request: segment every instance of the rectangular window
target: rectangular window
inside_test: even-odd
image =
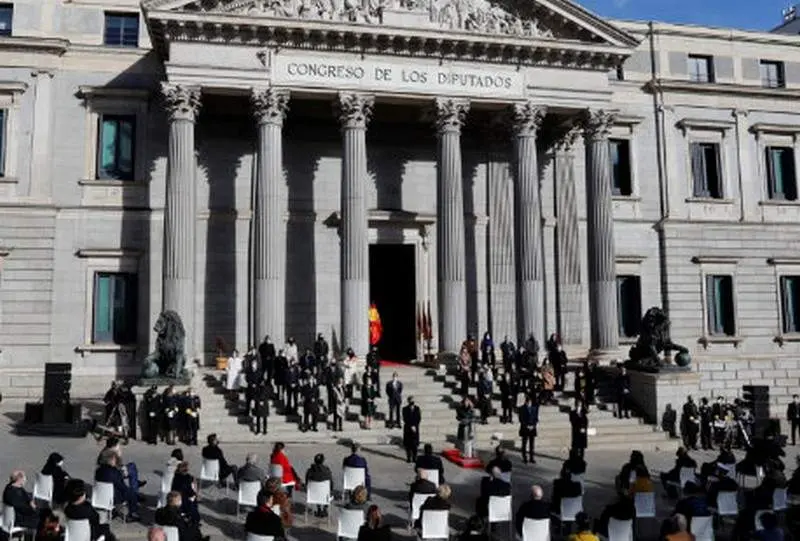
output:
[[[94,282],[93,321],[92,343],[109,343],[122,345],[135,344],[137,335],[137,296],[136,275],[129,273],[118,273],[96,272]]]
[[[688,71],[690,81],[701,83],[714,83],[713,57],[704,55],[688,55]]]
[[[614,195],[627,196],[632,195],[632,181],[631,170],[630,147],[630,141],[625,139],[609,139],[612,168],[612,191]]]
[[[97,179],[123,180],[134,180],[134,158],[135,126],[136,120],[135,115],[102,115],[99,120],[97,155]]]
[[[5,175],[6,147],[7,139],[6,131],[7,121],[7,111],[3,109],[0,109],[0,177],[6,176]]]
[[[13,9],[13,4],[5,3],[0,3],[0,36],[12,36]]]
[[[796,333],[800,333],[800,276],[783,276],[780,278],[781,298],[782,330],[784,334]]]
[[[708,333],[712,336],[735,336],[735,320],[733,278],[729,275],[706,275],[706,300]]]
[[[784,66],[783,62],[776,61],[760,60],[760,74],[762,86],[768,88],[784,88],[785,86]]]
[[[766,164],[768,188],[770,199],[793,201],[797,200],[797,192],[796,175],[794,159],[794,150],[790,147],[768,147],[765,149],[766,155]]]
[[[723,196],[721,170],[720,148],[718,143],[691,143],[690,145],[692,176],[693,182],[693,197],[721,199]]]
[[[616,278],[617,287],[618,309],[618,324],[620,337],[627,338],[632,338],[638,335],[642,315],[641,310],[641,292],[640,277],[633,275],[621,275]]]
[[[139,39],[139,15],[136,13],[113,13],[107,12],[105,15],[105,21],[104,44],[109,46],[128,47],[138,47]]]

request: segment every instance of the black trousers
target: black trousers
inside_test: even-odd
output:
[[[704,449],[713,449],[712,426],[708,423],[703,423],[700,432],[701,447]]]
[[[684,445],[687,447],[693,448],[697,446],[698,433],[698,429],[696,423],[687,422],[683,429],[684,429],[683,438]]]
[[[395,403],[389,402],[389,418],[388,422],[390,425],[394,423],[401,425],[400,407],[400,403]]]
[[[158,416],[153,418],[147,417],[145,421],[145,440],[149,443],[156,444],[158,439],[159,431],[159,425]]]
[[[800,429],[800,420],[792,420],[791,423],[791,433],[792,445],[796,445],[796,437],[797,433]]]
[[[522,436],[522,452],[523,460],[534,459],[535,443],[535,436],[532,434],[529,434]]]
[[[617,403],[617,411],[619,418],[626,417],[626,418],[630,416],[630,411],[628,403],[627,396],[623,394],[623,395],[618,396]]]
[[[259,433],[267,434],[267,416],[255,416],[255,425],[254,430],[256,434],[261,434]]]
[[[336,431],[342,431],[343,421],[343,417],[337,413],[336,413],[334,408],[333,421],[333,430]]]
[[[418,445],[410,445],[405,447],[406,454],[408,462],[416,462],[417,457],[418,453]]]
[[[304,407],[303,418],[303,425],[308,428],[317,429],[317,416],[316,411],[313,411],[312,408],[308,408]]]
[[[296,388],[289,388],[287,392],[287,397],[286,404],[287,410],[292,412],[296,412],[298,405],[299,389],[295,387]]]

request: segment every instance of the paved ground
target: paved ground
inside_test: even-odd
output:
[[[79,439],[60,439],[16,436],[11,433],[7,415],[0,422],[0,475],[6,475],[16,468],[27,470],[31,484],[35,472],[41,468],[50,452],[57,451],[66,457],[65,468],[72,476],[91,480],[96,457],[101,447],[93,438]],[[400,449],[386,446],[365,448],[373,481],[373,502],[378,504],[399,538],[409,536],[405,526],[407,511],[407,488],[413,474]],[[145,527],[151,523],[159,481],[158,475],[169,455],[170,448],[163,445],[152,447],[133,441],[124,450],[124,460],[137,462],[143,478],[150,481],[143,491],[147,499],[142,511],[143,524],[122,524],[116,521],[111,528],[119,537],[129,539],[145,539]],[[587,455],[588,469],[584,505],[587,512],[597,518],[606,503],[613,498],[613,479],[629,452],[588,451]],[[200,507],[204,522],[203,530],[215,540],[226,538],[243,538],[243,518],[235,517],[235,494],[225,495],[216,488],[205,491]],[[524,466],[514,453],[513,488],[515,509],[528,496],[531,483],[541,483],[548,495],[553,481],[565,456],[538,456],[536,466]],[[446,462],[445,478],[452,485],[454,497],[453,527],[460,528],[474,508],[481,472],[462,470]],[[321,452],[325,454],[334,473],[334,479],[341,479],[341,460],[349,451],[344,447],[330,444],[291,446],[287,451],[297,471],[303,476],[315,453]],[[296,526],[290,531],[290,538],[300,541],[314,541],[333,538],[333,532],[324,520],[311,518],[310,524],[305,524],[302,517],[304,495],[300,494],[295,497]],[[274,441],[266,437],[262,446],[222,445],[230,463],[242,464],[246,452],[257,452],[265,463]],[[673,453],[646,453],[646,462],[657,479],[657,472],[670,468],[673,461]],[[656,521],[644,520],[640,527],[636,540],[656,539],[657,527]],[[184,450],[195,474],[199,471],[199,447]],[[667,516],[673,505],[659,493],[657,503],[660,516]],[[788,447],[786,460],[787,468],[794,469],[796,448]],[[709,452],[697,452],[696,459],[700,462],[710,460],[714,454]]]

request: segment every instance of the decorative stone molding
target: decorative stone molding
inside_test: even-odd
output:
[[[513,104],[511,112],[512,128],[515,135],[519,137],[535,136],[540,128],[547,111],[546,107],[528,101],[523,103]]]
[[[336,112],[343,129],[365,129],[371,117],[374,104],[374,96],[368,94],[354,93],[340,93],[336,105]]]
[[[469,101],[465,99],[457,99],[453,98],[437,97],[434,102],[435,114],[436,114],[435,121],[437,132],[442,133],[451,131],[460,132],[469,110]]]
[[[583,134],[585,139],[605,139],[609,136],[617,114],[613,111],[598,109],[591,109],[583,112],[581,116],[581,125],[583,129]]]
[[[554,144],[555,151],[558,153],[571,153],[576,142],[581,132],[580,126],[571,126],[564,132],[557,137]]]
[[[138,250],[122,248],[120,249],[112,248],[108,249],[101,248],[97,249],[80,249],[76,251],[75,255],[80,258],[95,258],[118,259],[128,258],[133,259],[141,256],[142,252]]]
[[[289,108],[289,100],[290,96],[289,91],[271,88],[254,89],[251,94],[251,102],[256,119],[259,124],[267,124],[282,125]]]
[[[181,85],[177,85],[166,83],[162,83],[161,90],[164,100],[164,104],[170,121],[183,120],[194,122],[199,111],[201,103],[201,96],[200,89],[196,87],[188,87]]]

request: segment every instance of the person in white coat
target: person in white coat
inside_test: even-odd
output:
[[[240,375],[242,370],[243,360],[238,351],[234,349],[228,360],[226,370],[226,389],[229,394],[238,394],[240,387]]]
[[[293,337],[289,337],[287,343],[284,348],[284,354],[289,362],[290,363],[298,361],[298,347]]]

